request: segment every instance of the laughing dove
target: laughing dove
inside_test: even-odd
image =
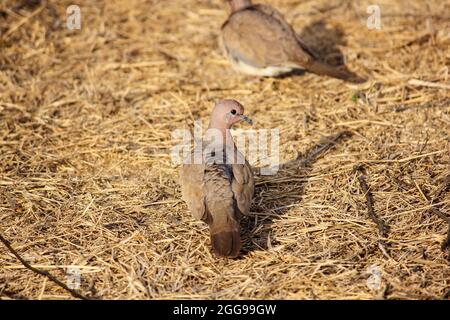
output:
[[[321,75],[357,82],[364,81],[350,72],[338,69],[319,61],[316,55],[306,46],[293,29],[286,21],[280,12],[268,5],[260,4],[252,5],[251,0],[226,0],[230,5],[231,13],[227,21],[222,25],[220,43],[225,54],[236,70],[246,74],[258,76],[277,76],[291,72],[297,69],[303,69]]]
[[[180,169],[180,181],[183,199],[187,204],[192,214],[196,219],[204,221],[210,226],[211,242],[213,251],[216,255],[226,257],[238,257],[241,248],[240,227],[241,216],[249,213],[251,203],[254,191],[254,180],[251,167],[242,154],[237,150],[230,132],[231,125],[243,120],[251,124],[251,120],[245,115],[243,106],[235,100],[223,100],[216,104],[212,112],[209,127],[204,136],[200,149],[200,162],[197,157],[195,147]]]

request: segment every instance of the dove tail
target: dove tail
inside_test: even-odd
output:
[[[239,255],[241,247],[241,240],[239,231],[224,231],[217,233],[211,233],[211,242],[214,253],[219,256],[226,257],[235,257]]]
[[[241,247],[240,226],[238,221],[234,219],[224,216],[220,216],[224,219],[216,219],[216,221],[213,220],[210,226],[211,238],[211,243],[213,251],[216,255],[224,257],[235,257],[239,255]]]
[[[306,66],[306,69],[311,72],[320,75],[326,75],[335,78],[344,80],[355,83],[362,83],[366,80],[347,70],[341,70],[316,60],[312,60],[311,63]]]

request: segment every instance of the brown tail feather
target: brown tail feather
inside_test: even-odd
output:
[[[236,257],[239,255],[241,247],[240,228],[240,220],[236,215],[237,212],[233,212],[235,208],[216,206],[215,211],[210,213],[211,218],[208,223],[210,227],[211,243],[213,251],[217,256],[226,257]]]
[[[219,256],[226,257],[235,257],[239,255],[241,247],[241,240],[239,231],[224,231],[217,233],[211,233],[211,242],[214,253]]]
[[[362,78],[351,72],[347,70],[341,70],[316,60],[314,60],[305,68],[310,72],[321,75],[326,75],[335,78],[344,80],[355,83],[361,83],[366,81],[366,79]]]

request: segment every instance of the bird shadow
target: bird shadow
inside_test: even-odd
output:
[[[346,65],[344,55],[338,46],[343,46],[347,45],[344,31],[339,27],[329,27],[324,20],[318,20],[306,26],[298,36],[307,47],[306,50],[314,57],[318,60],[346,72],[349,76],[347,81],[351,82],[360,83],[365,81],[365,79],[350,71]],[[279,78],[283,78],[295,76],[300,76],[306,73],[302,70],[293,70],[292,72],[279,76]]]
[[[299,36],[304,42],[313,52],[316,57],[323,62],[336,67],[345,65],[344,57],[342,52],[338,46],[343,46],[347,45],[344,31],[339,27],[331,28],[327,26],[326,22],[322,20],[318,20],[305,27],[302,31]]]
[[[253,201],[252,212],[242,220],[242,239],[243,243],[242,252],[244,256],[253,251],[270,249],[270,247],[277,244],[277,240],[271,237],[271,225],[281,218],[287,212],[292,208],[299,205],[304,194],[305,187],[309,181],[308,177],[312,170],[314,163],[337,145],[347,139],[352,135],[350,131],[344,131],[337,134],[324,137],[314,145],[296,158],[280,165],[278,172],[274,175],[265,177],[256,181],[255,196]],[[262,168],[256,168],[257,173]]]

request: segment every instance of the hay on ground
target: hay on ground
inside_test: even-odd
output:
[[[82,294],[107,299],[375,299],[435,299],[444,297],[450,286],[449,252],[441,249],[449,227],[431,208],[450,214],[450,78],[450,4],[445,1],[380,0],[382,29],[370,31],[366,26],[368,1],[316,1],[266,0],[280,9],[308,44],[331,64],[344,60],[349,69],[370,79],[364,84],[356,85],[308,74],[281,78],[250,78],[233,72],[217,47],[218,31],[228,12],[222,0],[78,1],[82,15],[82,30],[69,30],[65,27],[66,9],[72,1],[3,1],[0,8],[0,232],[29,263],[65,281],[69,268],[80,268]],[[255,121],[255,129],[279,128],[281,133],[280,154],[284,165],[275,176],[258,176],[256,193],[250,216],[243,221],[243,255],[237,260],[216,259],[211,253],[207,226],[193,219],[181,199],[176,170],[169,155],[172,130],[191,126],[196,118],[206,119],[215,100],[232,97],[242,102]],[[52,282],[26,269],[4,246],[0,244],[0,298],[70,299],[70,294]],[[360,166],[373,198],[374,211],[391,229],[383,238],[370,218],[355,166]],[[383,276],[377,284],[377,271]]]

